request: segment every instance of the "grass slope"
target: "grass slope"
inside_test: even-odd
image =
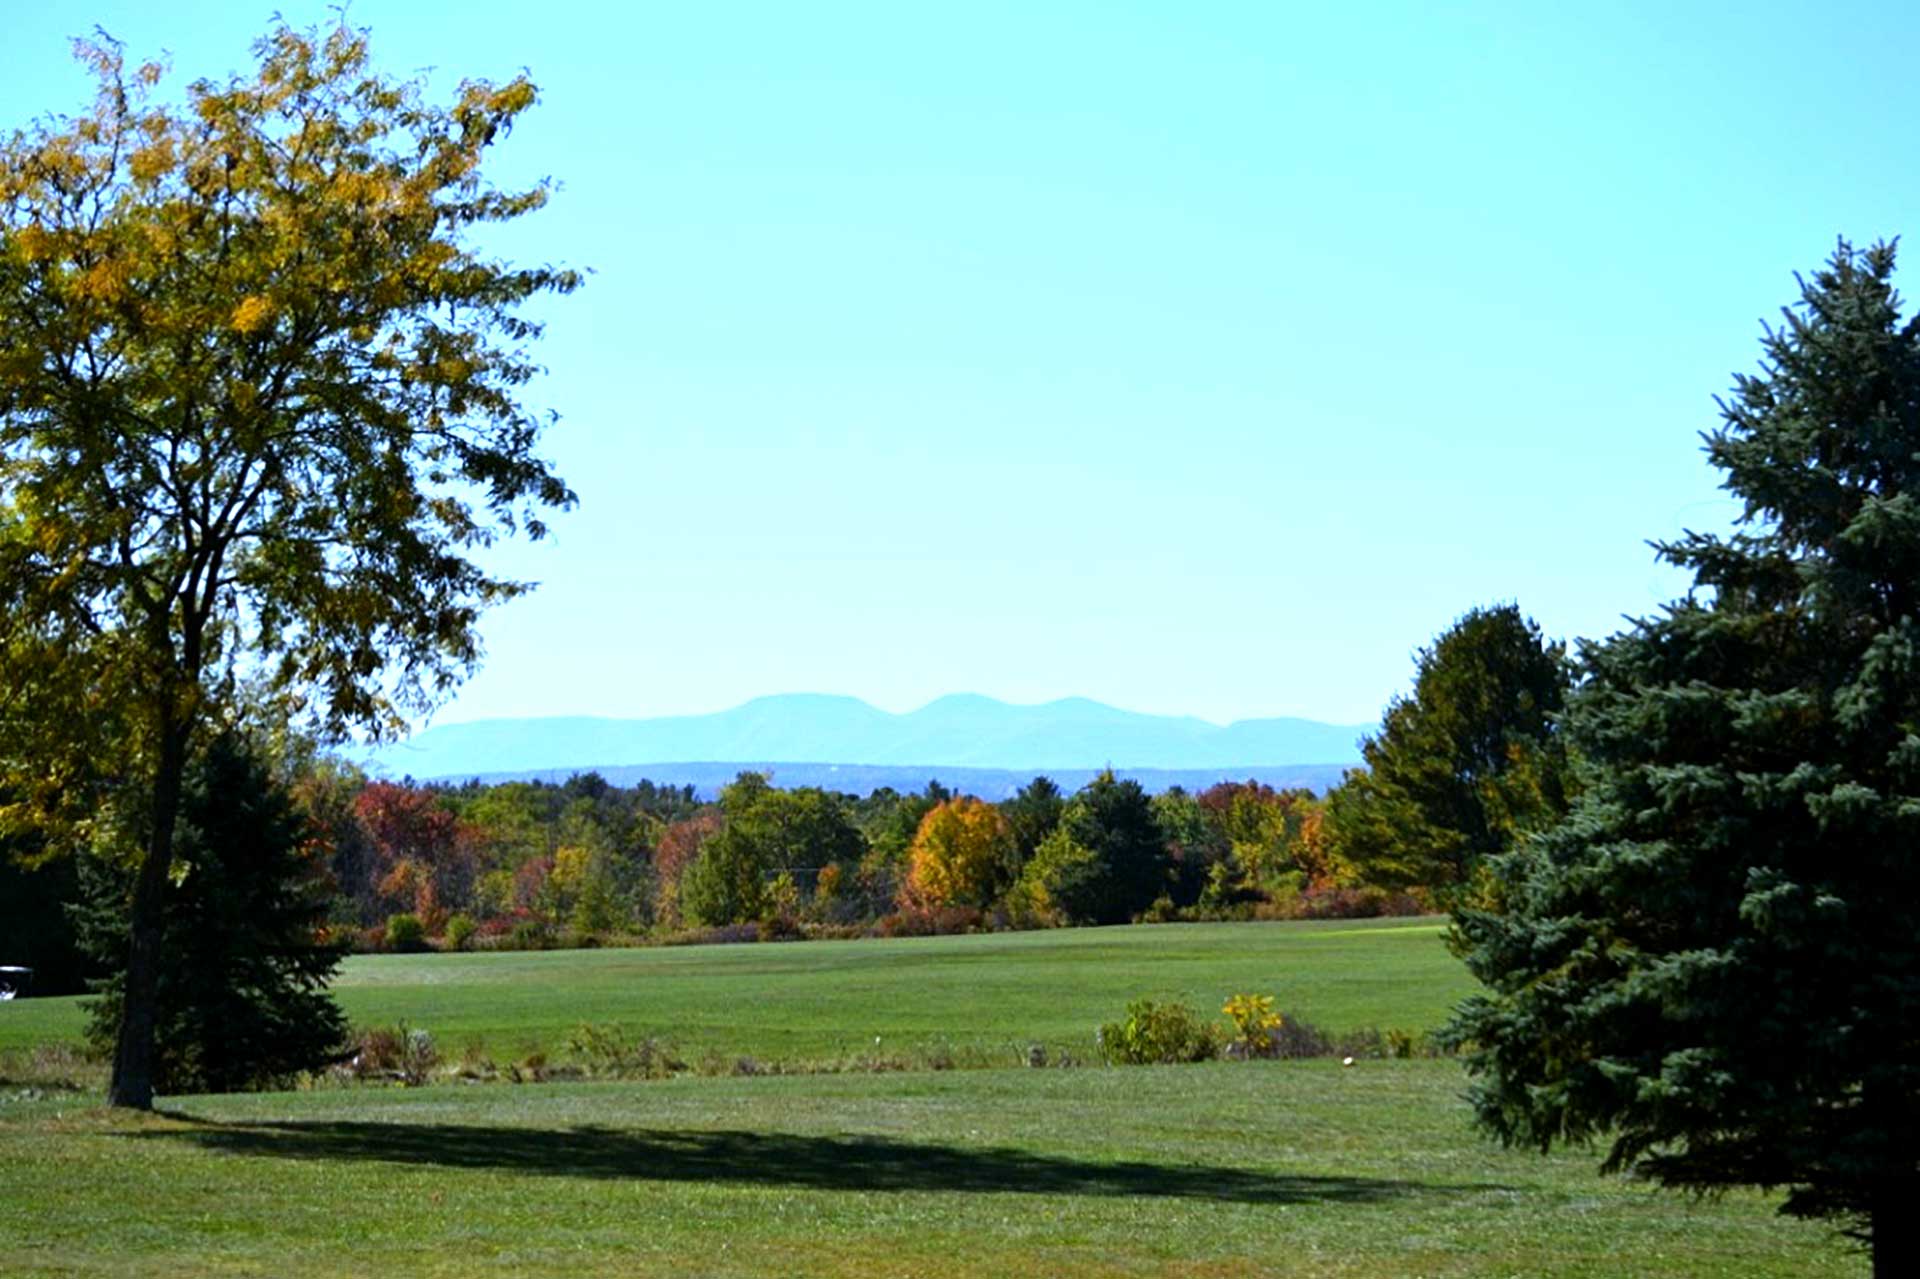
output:
[[[876,1035],[884,1052],[917,1052],[936,1045],[1010,1061],[1032,1041],[1087,1056],[1096,1025],[1116,1018],[1135,996],[1183,999],[1210,1018],[1235,991],[1274,994],[1279,1007],[1334,1032],[1366,1026],[1432,1029],[1471,988],[1471,979],[1445,949],[1438,920],[1141,926],[936,938],[589,951],[353,957],[334,988],[350,1019],[363,1026],[406,1022],[432,1031],[445,1052],[475,1046],[503,1062],[536,1051],[554,1054],[580,1023],[616,1024],[669,1038],[689,1057],[708,1052],[790,1061],[872,1053]],[[83,1022],[78,999],[21,1000],[0,1008],[0,1051],[78,1039]]]
[[[12,1276],[360,1275],[939,1276],[1750,1276],[1804,1279],[1865,1273],[1865,1264],[1818,1227],[1782,1220],[1755,1194],[1700,1203],[1594,1175],[1592,1157],[1499,1152],[1469,1132],[1455,1062],[1309,1062],[666,1081],[662,1083],[366,1089],[185,1099],[168,1116],[143,1118],[45,1101],[0,1100],[0,1272]]]

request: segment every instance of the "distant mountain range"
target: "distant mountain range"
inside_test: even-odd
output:
[[[377,774],[426,780],[556,777],[593,769],[620,783],[646,776],[663,783],[708,786],[716,768],[771,767],[782,785],[823,784],[846,790],[871,789],[851,783],[855,775],[937,776],[958,788],[966,770],[1019,775],[1021,781],[1043,770],[1063,782],[1111,766],[1124,773],[1181,773],[1180,785],[1253,775],[1276,784],[1323,785],[1360,759],[1356,742],[1372,726],[1341,726],[1294,718],[1243,720],[1223,727],[1195,718],[1139,714],[1078,697],[1036,705],[1013,705],[975,694],[946,696],[908,714],[891,714],[850,696],[797,694],[763,697],[715,714],[638,719],[567,717],[486,720],[438,726],[375,753],[365,762]],[[846,783],[817,780],[819,776],[844,775]]]
[[[694,761],[579,768],[521,770],[460,776],[459,781],[475,780],[489,784],[510,781],[562,782],[590,770],[616,786],[632,786],[644,780],[668,787],[692,786],[700,799],[713,800],[721,788],[745,771],[767,773],[776,787],[791,788],[812,786],[862,796],[886,786],[900,793],[918,793],[935,781],[955,792],[996,802],[1013,796],[1042,772],[1069,794],[1082,788],[1103,769],[1052,769],[1007,770],[958,767],[890,765],[849,765],[761,761],[706,762]],[[1138,781],[1149,793],[1158,793],[1177,786],[1196,793],[1222,781],[1257,781],[1279,789],[1306,789],[1322,793],[1339,783],[1347,765],[1304,764],[1300,765],[1183,770],[1115,768],[1116,776]]]

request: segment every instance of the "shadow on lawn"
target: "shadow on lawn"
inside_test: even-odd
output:
[[[511,1127],[334,1122],[229,1125],[193,1120],[194,1128],[127,1133],[132,1139],[182,1141],[225,1153],[297,1159],[359,1160],[595,1178],[717,1183],[846,1191],[942,1191],[1168,1197],[1256,1204],[1368,1203],[1415,1195],[1468,1193],[1490,1188],[1357,1177],[1283,1175],[1209,1166],[1087,1162],[1002,1148],[970,1148],[896,1141],[876,1136],[831,1137],[727,1131],[623,1130],[594,1127],[553,1130]]]

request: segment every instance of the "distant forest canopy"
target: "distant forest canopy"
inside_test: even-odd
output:
[[[1039,776],[995,803],[934,783],[911,793],[882,787],[860,795],[814,787],[777,788],[762,773],[742,772],[709,801],[690,785],[615,785],[593,772],[554,782],[440,785],[370,779],[348,765],[311,757],[289,783],[335,886],[329,925],[360,950],[536,948],[644,942],[893,935],[1187,918],[1242,918],[1411,912],[1431,907],[1429,896],[1374,889],[1329,850],[1322,828],[1323,800],[1307,789],[1278,789],[1253,780],[1151,794],[1137,782],[1104,774],[1072,793]],[[68,858],[30,872],[0,857],[0,931],[31,952],[5,958],[38,967],[35,994],[73,993],[92,975],[62,918],[85,889]]]
[[[1139,781],[1103,771],[1069,790],[1052,776],[1034,776],[1012,794],[988,798],[932,781],[915,790],[881,786],[857,794],[818,785],[777,787],[766,772],[741,771],[709,801],[692,784],[619,786],[591,771],[563,781],[423,786],[368,779],[350,769],[310,769],[299,785],[332,853],[339,894],[335,919],[369,948],[438,936],[448,945],[538,945],[735,928],[741,937],[933,932],[1193,919],[1308,917],[1430,910],[1499,892],[1488,861],[1565,810],[1571,773],[1555,726],[1573,677],[1564,651],[1511,603],[1470,610],[1418,654],[1415,686],[1360,743],[1366,766],[1349,770],[1327,794],[1250,779],[1152,792]]]
[[[1307,789],[1278,789],[1253,780],[1151,794],[1140,783],[1103,773],[1072,793],[1042,775],[996,803],[935,783],[910,793],[883,786],[861,795],[811,786],[776,788],[763,773],[741,772],[708,801],[693,786],[615,785],[593,772],[565,780],[450,786],[386,782],[335,769],[305,776],[296,789],[325,834],[339,891],[334,918],[370,950],[391,944],[384,933],[397,915],[417,918],[423,933],[459,945],[535,946],[751,926],[753,936],[849,935],[1122,922],[1139,917],[1290,915],[1416,909],[1419,901],[1368,892],[1357,875],[1330,855],[1320,830],[1324,801]]]

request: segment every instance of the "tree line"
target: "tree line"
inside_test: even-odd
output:
[[[614,787],[592,772],[561,783],[521,782],[436,787],[362,779],[333,765],[300,783],[311,812],[329,828],[340,895],[333,918],[376,948],[389,919],[410,915],[406,931],[458,945],[581,943],[751,924],[767,936],[1108,924],[1139,920],[1273,918],[1438,910],[1472,891],[1484,862],[1565,806],[1567,761],[1554,725],[1572,680],[1563,645],[1546,641],[1514,604],[1473,610],[1422,653],[1414,687],[1363,746],[1368,761],[1327,796],[1248,781],[1153,794],[1108,772],[1070,796],[1044,775],[997,804],[933,783],[917,794],[883,788],[861,796],[812,787],[782,789],[760,773],[743,773],[706,804],[688,787]]]
[[[1155,794],[1107,772],[1071,795],[1043,775],[997,804],[933,783],[916,793],[778,787],[770,776],[745,771],[708,802],[690,786],[614,786],[594,772],[557,782],[428,784],[372,778],[279,722],[218,736],[188,767],[178,862],[191,867],[170,929],[185,942],[214,933],[239,947],[213,967],[237,964],[256,949],[280,953],[576,946],[676,941],[910,934],[1154,921],[1305,918],[1433,911],[1486,899],[1493,859],[1563,810],[1573,782],[1557,724],[1573,676],[1566,652],[1510,603],[1470,611],[1419,654],[1415,682],[1362,745],[1366,761],[1326,795],[1241,780]],[[35,965],[41,994],[121,981],[130,875],[110,859],[34,856],[30,841],[0,859],[0,932],[11,938],[8,961]],[[256,879],[222,881],[223,866],[255,868]],[[99,1007],[99,1036],[119,1009],[117,995]],[[290,896],[303,906],[290,915],[271,906]]]

